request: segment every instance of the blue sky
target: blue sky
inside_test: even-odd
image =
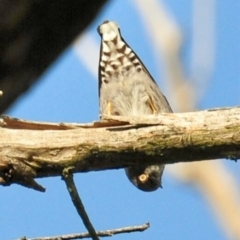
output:
[[[106,171],[75,174],[76,184],[90,218],[96,229],[101,230],[141,224],[150,221],[150,229],[142,233],[137,233],[118,235],[113,239],[169,239],[173,240],[184,239],[227,239],[210,207],[194,187],[180,182],[165,172],[163,179],[163,189],[150,193],[144,193],[134,188],[127,179],[123,170]],[[98,119],[98,110],[97,65],[94,74],[84,64],[70,45],[40,78],[38,83],[33,86],[28,92],[19,98],[6,114],[14,117],[39,121],[66,122],[90,122]],[[39,179],[40,183],[47,188],[46,193],[41,193],[18,186],[2,188],[0,211],[0,239],[14,239],[24,236],[30,237],[51,236],[86,231],[72,204],[64,183],[59,176],[53,178]],[[214,66],[208,77],[204,93],[196,108],[201,109],[239,105],[240,93],[240,3],[236,0],[220,1],[215,3],[215,57]],[[119,1],[115,0],[110,2],[86,32],[100,47],[100,38],[96,31],[97,26],[107,19],[117,21],[120,26],[124,38],[140,57],[163,90],[165,89],[164,83],[158,62],[146,31],[142,26],[142,19],[134,5],[135,1]],[[162,1],[184,33],[184,44],[181,56],[183,60],[185,71],[191,81],[195,73],[191,67],[192,35],[192,17],[193,1]],[[227,167],[235,174],[239,172],[239,166],[231,162],[226,162]]]

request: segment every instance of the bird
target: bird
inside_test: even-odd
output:
[[[99,82],[98,86],[99,94],[100,115],[129,116],[145,116],[156,115],[160,113],[171,113],[172,110],[166,98],[149,72],[137,55],[122,37],[119,26],[116,22],[107,20],[98,26],[97,30],[101,38],[101,42],[98,72]],[[146,164],[142,163],[138,165],[131,165],[125,168],[126,174],[131,183],[139,189],[146,192],[151,192],[163,187],[162,186],[161,181],[164,168],[164,164]]]

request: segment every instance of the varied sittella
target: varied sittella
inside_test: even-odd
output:
[[[138,116],[155,115],[165,112],[172,112],[171,108],[165,96],[163,95],[158,86],[140,59],[136,54],[129,46],[122,37],[117,23],[110,21],[106,21],[98,27],[98,31],[101,37],[101,45],[99,67],[99,86],[100,108],[100,115],[107,115]],[[164,164],[144,165],[142,164],[138,166],[136,165],[130,166],[125,169],[127,177],[136,187],[143,191],[153,191],[161,187],[161,179],[164,168]]]

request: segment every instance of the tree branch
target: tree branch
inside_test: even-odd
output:
[[[97,234],[100,237],[111,237],[114,235],[118,234],[136,232],[140,232],[144,231],[150,227],[150,223],[146,223],[141,225],[136,226],[132,226],[115,229],[110,230],[98,231]],[[31,239],[24,237],[17,240],[60,240],[58,239],[64,240],[81,239],[90,237],[89,233],[77,233],[75,234],[70,234],[57,236],[51,237],[29,238]]]
[[[107,122],[98,122],[90,124],[56,124],[28,122],[15,119],[4,118],[1,120],[0,137],[0,184],[5,185],[9,185],[13,183],[18,183],[39,190],[37,185],[30,185],[33,178],[40,177],[61,176],[63,169],[70,166],[74,167],[73,172],[81,172],[94,171],[125,167],[129,165],[145,163],[163,163],[165,164],[223,158],[235,160],[240,159],[240,107],[232,108],[212,109],[204,111],[172,114],[164,114],[154,117],[112,117],[107,119]],[[25,185],[25,179],[28,180]]]
[[[99,240],[99,238],[89,218],[82,202],[79,195],[73,179],[73,175],[71,172],[71,168],[65,168],[63,172],[63,179],[65,182],[69,193],[71,197],[73,203],[86,228],[88,230],[89,234],[93,240]]]

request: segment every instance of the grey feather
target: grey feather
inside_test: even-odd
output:
[[[101,44],[99,67],[99,87],[100,109],[100,114],[109,115],[137,116],[152,115],[156,115],[163,112],[172,112],[171,108],[166,98],[162,93],[154,80],[140,59],[124,40],[121,35],[119,27],[115,22],[110,21],[106,21],[101,25],[99,26],[98,31],[102,39]],[[164,165],[141,165],[139,166],[131,166],[125,169],[127,177],[138,189],[145,191],[153,191],[161,187],[161,181]]]

